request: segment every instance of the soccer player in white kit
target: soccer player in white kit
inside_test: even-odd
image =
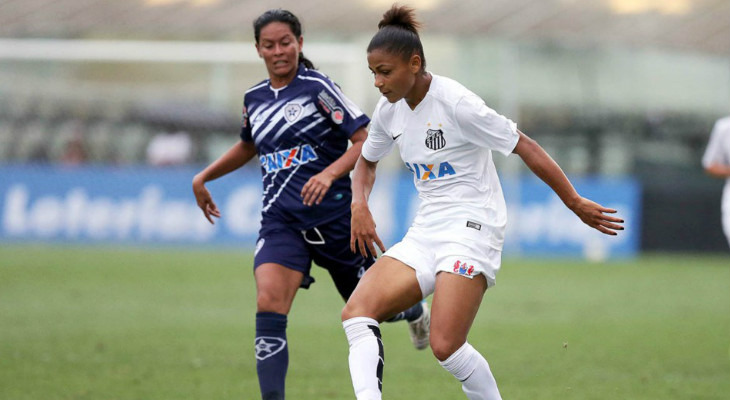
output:
[[[707,173],[715,177],[726,180],[723,191],[721,207],[722,213],[722,222],[723,230],[730,245],[730,117],[726,117],[717,121],[712,131],[710,139],[702,160],[703,167]]]
[[[467,335],[486,290],[495,284],[495,275],[500,267],[503,238],[506,222],[506,208],[497,174],[491,156],[491,149],[504,154],[517,153],[535,174],[547,183],[571,210],[588,225],[606,234],[615,235],[623,220],[606,214],[615,212],[578,195],[560,168],[537,143],[519,131],[514,123],[486,106],[480,98],[455,81],[427,72],[413,9],[394,5],[383,17],[378,31],[368,46],[368,62],[377,87],[383,96],[376,107],[367,138],[353,174],[352,222],[351,249],[366,254],[367,249],[374,254],[376,244],[384,253],[362,278],[342,312],[343,325],[350,346],[349,363],[354,390],[358,400],[381,400],[384,353],[378,324],[433,293],[429,345],[440,364],[461,382],[468,399],[502,399],[486,359],[467,342]],[[421,202],[416,218],[403,240],[386,251],[376,232],[367,201],[374,183],[376,165],[396,144],[413,177]]]

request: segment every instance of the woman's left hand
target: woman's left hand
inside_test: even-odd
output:
[[[617,210],[604,207],[584,197],[580,197],[576,203],[569,208],[586,224],[594,228],[607,235],[617,235],[617,231],[625,230],[623,226],[619,225],[624,223],[623,219],[611,216],[606,214],[615,214]]]
[[[320,204],[326,194],[331,186],[335,178],[334,176],[326,171],[323,171],[311,177],[307,183],[303,187],[301,193],[303,200],[303,204],[310,206],[314,204]]]

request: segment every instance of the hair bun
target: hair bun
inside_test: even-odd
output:
[[[415,19],[415,11],[413,8],[406,6],[399,6],[395,3],[389,10],[384,13],[382,20],[378,23],[378,28],[381,29],[387,26],[392,26],[401,28],[412,32],[418,35],[418,30],[422,25]]]

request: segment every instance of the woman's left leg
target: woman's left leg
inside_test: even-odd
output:
[[[462,384],[462,388],[468,399],[473,400],[502,400],[497,386],[486,359],[467,342],[467,336],[477,313],[487,287],[487,281],[482,273],[470,278],[446,272],[441,272],[437,274],[431,313],[431,331],[430,338],[432,351],[443,367],[457,378]]]

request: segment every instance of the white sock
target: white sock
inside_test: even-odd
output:
[[[373,319],[364,317],[358,317],[345,320],[343,324],[349,344],[349,364],[352,381],[357,400],[382,400],[382,378],[384,362],[383,349],[378,322]]]
[[[462,389],[469,400],[502,400],[494,377],[485,358],[467,342],[447,359],[439,363],[462,383]]]

